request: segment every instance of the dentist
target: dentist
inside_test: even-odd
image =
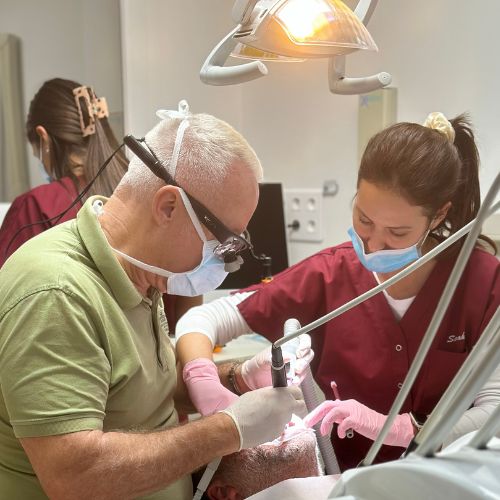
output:
[[[216,287],[225,277],[223,258],[227,240],[217,240],[215,234],[232,234],[237,241],[257,205],[258,183],[262,173],[258,158],[244,138],[226,123],[211,116],[190,114],[185,103],[179,112],[162,112],[162,120],[139,145],[157,158],[158,165],[171,176],[171,183],[160,180],[138,157],[133,157],[126,175],[109,199],[97,195],[88,199],[75,218],[27,241],[0,269],[0,457],[0,489],[3,498],[112,499],[146,497],[150,500],[185,499],[192,498],[191,472],[215,458],[266,442],[280,434],[293,413],[304,414],[306,408],[298,387],[264,388],[236,399],[222,412],[179,427],[177,410],[191,404],[184,396],[182,378],[177,378],[175,354],[170,341],[160,294],[167,292],[188,296],[198,295]],[[218,222],[209,229],[197,218],[200,212]]]

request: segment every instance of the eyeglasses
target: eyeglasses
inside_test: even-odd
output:
[[[216,256],[227,264],[238,262],[237,268],[235,265],[232,270],[237,270],[242,262],[240,254],[248,248],[251,252],[253,248],[249,240],[249,235],[246,230],[241,237],[229,229],[199,201],[188,193],[185,189],[179,186],[146,143],[144,138],[137,139],[131,135],[127,135],[124,139],[124,142],[137,157],[158,177],[163,180],[166,184],[175,186],[183,189],[191,204],[195,213],[199,220],[215,237],[221,243],[213,250]]]

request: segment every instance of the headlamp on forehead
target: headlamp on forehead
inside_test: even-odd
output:
[[[124,139],[124,142],[129,148],[153,173],[167,184],[179,187],[184,190],[198,219],[215,237],[220,243],[214,250],[214,254],[224,262],[226,272],[235,272],[241,267],[243,260],[240,254],[248,248],[253,255],[252,246],[248,239],[248,232],[245,236],[237,235],[228,228],[200,202],[179,185],[177,183],[153,152],[146,144],[144,139],[137,139],[131,135],[127,135]]]

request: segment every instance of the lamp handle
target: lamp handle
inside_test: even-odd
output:
[[[255,6],[258,2],[258,0],[236,0],[233,7],[232,12],[232,17],[236,24],[246,24],[249,20],[251,16],[253,10]]]
[[[364,94],[385,87],[391,83],[392,78],[389,73],[383,72],[373,75],[365,77],[355,78],[345,77],[345,56],[337,56],[329,59],[328,75],[329,81],[329,88],[332,93],[346,95]]]
[[[254,61],[238,65],[224,67],[225,63],[236,46],[238,42],[232,36],[240,29],[241,25],[238,25],[214,48],[205,61],[200,71],[200,78],[204,83],[212,85],[228,85],[241,83],[262,77],[268,74],[267,66],[261,61]]]

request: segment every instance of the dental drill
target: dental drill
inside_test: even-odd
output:
[[[281,387],[286,387],[287,385],[286,367],[283,358],[282,351],[281,347],[276,347],[275,344],[272,344],[271,351],[271,368],[272,384],[274,388]]]
[[[271,347],[271,372],[273,387],[287,387],[287,380],[286,365],[283,359],[282,347],[276,346],[274,342]],[[300,329],[300,324],[296,319],[290,318],[285,323],[283,337],[285,337],[293,333],[298,329]]]

